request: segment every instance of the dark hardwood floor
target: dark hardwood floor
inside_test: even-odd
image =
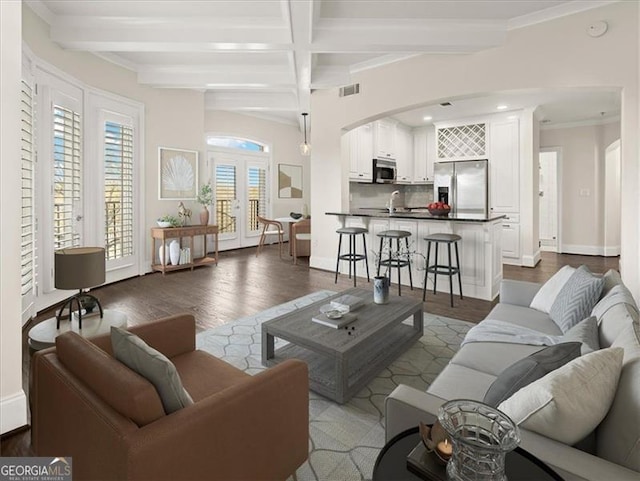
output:
[[[251,315],[273,306],[322,289],[338,291],[351,287],[352,283],[347,276],[340,276],[336,285],[333,273],[308,268],[307,259],[300,259],[298,265],[293,264],[290,257],[279,258],[277,246],[267,246],[257,258],[253,248],[222,252],[218,267],[202,267],[192,271],[178,271],[165,275],[154,273],[105,286],[92,291],[106,308],[119,310],[127,313],[129,325],[137,325],[162,317],[184,312],[194,314],[199,331],[218,326],[241,317]],[[534,268],[504,266],[504,278],[540,282],[545,281],[564,265],[578,266],[585,263],[593,272],[602,273],[611,268],[618,268],[618,258],[543,253],[541,262]],[[482,320],[490,311],[494,303],[471,298],[455,299],[455,308],[450,307],[448,294],[428,292],[424,307],[426,312],[476,322]],[[27,429],[4,435],[0,440],[0,456],[33,456],[30,446],[30,431]],[[54,315],[54,308],[39,313],[23,330],[23,386],[27,394],[31,352],[27,342],[27,332],[33,325]],[[403,296],[421,299],[422,291],[416,288],[412,291],[403,287]],[[367,287],[367,283],[358,278],[358,286]],[[423,276],[424,272],[416,272],[413,276]]]

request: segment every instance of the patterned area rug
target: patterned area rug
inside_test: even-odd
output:
[[[353,480],[371,479],[375,460],[384,443],[384,399],[398,384],[406,384],[424,391],[457,351],[464,335],[474,325],[467,322],[424,313],[424,336],[420,339],[346,404],[341,405],[310,391],[310,458],[297,472],[298,481]],[[253,375],[265,368],[261,364],[261,323],[334,294],[332,291],[320,291],[198,334],[196,340],[197,347],[212,354]],[[276,349],[286,344],[283,340],[276,339]]]

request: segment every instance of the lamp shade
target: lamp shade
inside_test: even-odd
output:
[[[55,251],[55,287],[59,289],[82,289],[97,286],[105,282],[105,249],[100,247],[79,247],[75,248],[68,248]]]

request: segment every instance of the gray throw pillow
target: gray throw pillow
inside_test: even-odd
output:
[[[561,289],[549,312],[551,319],[556,323],[564,334],[575,325],[590,315],[593,308],[598,301],[604,284],[604,278],[594,276],[584,264],[577,269]]]
[[[577,324],[566,332],[562,338],[562,342],[582,342],[581,354],[584,355],[597,350],[600,349],[599,334],[597,320],[595,316],[591,316]]]
[[[125,365],[145,378],[154,385],[158,393],[166,413],[169,414],[194,403],[184,388],[174,364],[165,356],[145,343],[142,339],[126,330],[111,326],[111,340],[114,357]]]
[[[522,388],[543,377],[550,372],[580,356],[581,343],[577,342],[568,342],[547,347],[530,355],[516,362],[501,372],[491,385],[485,395],[483,402],[495,408]]]

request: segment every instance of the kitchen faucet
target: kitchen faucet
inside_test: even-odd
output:
[[[393,213],[395,210],[394,206],[393,205],[394,199],[398,197],[400,193],[398,190],[391,192],[389,203],[388,205],[389,213]]]

